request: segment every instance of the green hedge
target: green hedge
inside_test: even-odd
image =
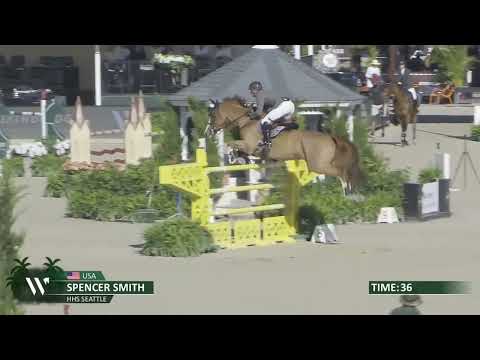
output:
[[[50,154],[33,159],[31,167],[32,172],[32,176],[37,177],[47,177],[58,172],[63,171],[63,166],[65,162],[68,158],[65,156],[60,157],[53,154]]]
[[[471,136],[472,140],[476,141],[480,141],[480,126],[473,126],[471,130]]]
[[[10,273],[14,266],[14,261],[18,256],[18,249],[22,246],[24,239],[24,234],[19,234],[12,231],[16,220],[14,214],[15,207],[19,200],[21,188],[16,187],[12,180],[12,174],[7,170],[0,178],[0,270],[0,315],[8,315],[22,313],[18,307],[17,303],[14,299],[11,289],[5,286]]]
[[[2,163],[3,171],[9,171],[13,177],[22,177],[25,175],[24,172],[23,157],[20,157],[16,156],[9,159],[6,159],[0,160]]]
[[[180,136],[179,117],[177,113],[173,107],[164,101],[162,104],[162,111],[157,112],[152,114],[152,132],[157,133],[153,137],[152,141],[154,145],[154,158],[159,164],[166,165],[179,163],[181,159],[181,145],[179,137]]]
[[[47,176],[47,185],[45,191],[45,196],[47,197],[62,198],[65,194],[65,187],[66,175],[63,171],[58,171]]]
[[[199,225],[188,219],[182,218],[174,218],[154,225],[147,229],[144,234],[144,238],[146,242],[142,251],[144,255],[152,256],[181,257],[198,256],[204,253],[217,251],[217,247],[214,244],[211,234]]]
[[[75,218],[82,218],[106,221],[113,221],[122,219],[141,209],[146,209],[148,205],[147,191],[152,191],[152,197],[151,208],[157,210],[159,220],[176,214],[176,204],[175,191],[166,187],[158,185],[158,166],[154,160],[145,160],[138,166],[128,166],[125,171],[120,171],[112,167],[104,171],[92,171],[67,174],[63,177],[59,174],[49,177],[50,192],[65,193],[68,199],[68,215]],[[184,213],[189,213],[189,201],[183,201],[183,209]]]
[[[381,191],[371,194],[360,196],[358,200],[346,197],[342,193],[341,186],[336,179],[329,178],[323,183],[309,184],[302,190],[300,212],[301,226],[300,230],[302,233],[309,234],[313,231],[315,225],[328,223],[337,224],[343,224],[351,222],[359,223],[364,222],[375,222],[379,212],[382,207],[394,207],[400,214],[402,211],[402,196],[395,192]]]
[[[97,220],[102,221],[117,221],[129,216],[133,213],[138,210],[147,208],[148,198],[143,194],[129,195],[119,196],[104,190],[99,190],[91,192],[75,190],[69,193],[67,214],[72,217]],[[151,208],[158,211],[158,219],[163,219],[173,215],[176,213],[175,193],[171,189],[162,188],[153,193]],[[183,209],[187,213],[188,209]]]

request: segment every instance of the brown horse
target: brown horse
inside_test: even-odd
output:
[[[393,124],[397,126],[399,121],[402,129],[401,140],[402,146],[409,145],[406,139],[408,124],[412,124],[412,141],[415,146],[416,142],[416,124],[417,120],[418,108],[416,104],[410,100],[409,95],[404,91],[396,84],[393,83],[386,86],[384,90],[384,95],[386,98],[390,97],[394,97],[394,107],[395,115],[398,122]]]
[[[359,164],[360,160],[356,146],[347,140],[313,131],[291,130],[282,133],[273,139],[271,147],[265,159],[281,161],[292,160],[305,160],[310,171],[323,175],[339,177],[345,190],[347,186],[352,190],[359,184],[363,177]],[[258,145],[262,138],[259,128],[259,122],[251,120],[242,99],[236,98],[232,99],[226,99],[221,103],[210,102],[210,119],[207,133],[211,136],[223,129],[238,127],[241,140],[228,144],[231,148],[248,155],[254,155],[258,149]]]

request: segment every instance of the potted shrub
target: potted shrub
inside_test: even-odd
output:
[[[449,194],[450,180],[441,178],[441,171],[437,168],[426,168],[419,173],[418,182],[408,183],[404,183],[404,213],[407,220],[415,219],[423,221],[433,218],[450,216]]]
[[[168,69],[176,85],[188,86],[188,72],[190,68],[194,66],[194,61],[192,57],[188,55],[165,55],[160,53],[154,55],[153,60],[154,64],[159,67]]]
[[[475,141],[480,141],[480,126],[473,126],[472,130],[471,131],[471,139]]]

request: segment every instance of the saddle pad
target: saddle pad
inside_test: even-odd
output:
[[[271,139],[273,139],[275,138],[284,131],[286,127],[284,126],[277,126],[276,128],[272,129],[270,136]]]
[[[271,140],[275,138],[283,132],[286,128],[286,126],[280,125],[271,130],[270,134],[270,138]],[[262,135],[262,131],[260,122],[258,122],[257,129],[258,133]]]

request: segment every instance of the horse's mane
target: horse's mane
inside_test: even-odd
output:
[[[243,105],[247,103],[247,100],[244,98],[238,95],[236,95],[232,97],[227,97],[223,99],[223,102],[236,102],[243,106]]]

